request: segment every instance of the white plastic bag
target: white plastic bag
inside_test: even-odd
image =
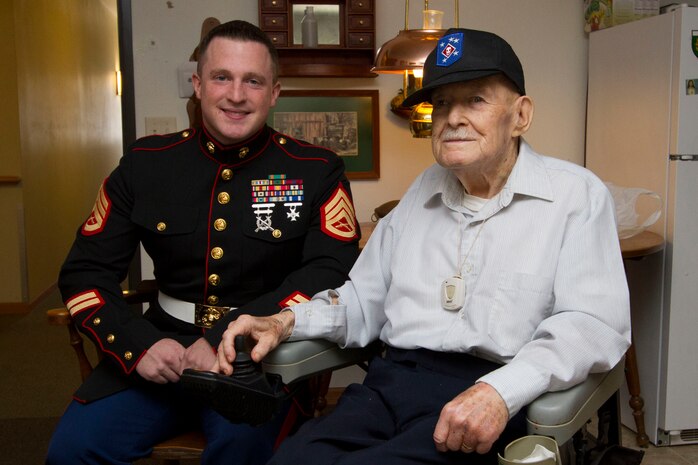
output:
[[[620,239],[625,239],[638,234],[644,231],[658,220],[661,215],[662,201],[660,196],[656,193],[648,189],[633,187],[623,187],[617,186],[610,182],[605,182],[606,185],[610,191],[614,200],[616,216],[618,235]],[[639,215],[636,207],[638,198],[643,195],[648,196],[655,200],[655,207],[647,216],[643,222],[639,223]]]

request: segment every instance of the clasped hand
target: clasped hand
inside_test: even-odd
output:
[[[184,369],[189,368],[200,370],[217,371],[217,361],[216,356],[211,346],[204,338],[200,338],[190,346],[186,348],[173,339],[166,338],[158,341],[150,347],[136,366],[136,370],[140,376],[149,381],[160,384],[179,382],[180,376]]]
[[[204,338],[200,338],[190,346],[186,348],[176,341],[168,338],[160,340],[151,346],[136,366],[136,370],[140,376],[149,381],[161,384],[178,382],[183,369],[189,368],[223,373],[229,375],[233,373],[232,363],[235,359],[234,338],[238,335],[249,336],[257,342],[251,353],[251,357],[255,362],[259,361],[288,337],[292,330],[295,319],[293,312],[284,312],[268,317],[254,317],[247,315],[242,315],[236,320],[230,323],[223,336],[217,356],[211,346]]]

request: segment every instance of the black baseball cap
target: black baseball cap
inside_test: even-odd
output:
[[[458,28],[451,28],[442,36],[434,50],[428,55],[423,68],[423,86],[405,99],[402,105],[408,107],[431,100],[431,94],[435,88],[447,84],[467,81],[500,73],[510,79],[521,95],[525,95],[524,74],[520,61],[511,47],[505,40],[495,34],[483,31]]]

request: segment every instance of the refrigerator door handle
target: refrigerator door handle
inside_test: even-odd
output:
[[[698,161],[698,154],[669,154],[669,159],[672,161]]]

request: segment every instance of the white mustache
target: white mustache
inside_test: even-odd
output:
[[[456,129],[449,128],[444,131],[441,138],[444,141],[456,140],[460,140],[467,139],[469,135],[468,130],[465,128],[461,127]]]

